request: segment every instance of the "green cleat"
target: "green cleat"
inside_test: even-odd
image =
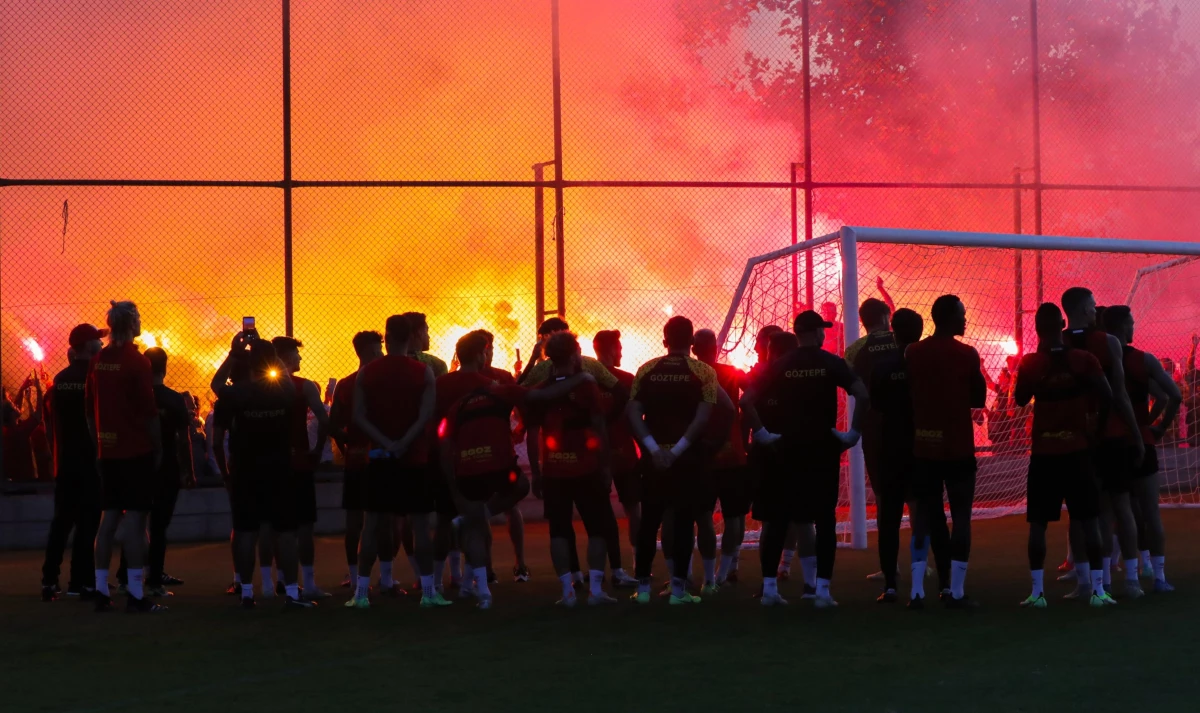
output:
[[[630,600],[635,603],[641,605],[646,605],[650,604],[650,592],[639,592],[631,595]]]
[[[1027,608],[1044,609],[1049,605],[1043,593],[1034,597],[1032,594],[1020,603],[1020,607]]]
[[[675,605],[698,604],[702,601],[701,597],[696,596],[686,592],[680,598],[672,594],[669,599],[669,604],[674,606]]]
[[[423,596],[420,603],[420,608],[436,608],[450,606],[454,603],[452,601],[446,600],[440,592],[435,592],[432,597],[427,597]]]
[[[1106,591],[1102,594],[1097,594],[1093,593],[1089,602],[1090,606],[1096,608],[1101,608],[1118,604]]]
[[[366,609],[370,608],[370,603],[368,598],[364,597],[353,597],[344,604],[344,608],[359,609]]]

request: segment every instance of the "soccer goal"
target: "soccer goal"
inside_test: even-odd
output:
[[[1200,400],[1192,335],[1200,328],[1200,243],[844,227],[839,232],[749,259],[720,332],[724,360],[743,365],[753,363],[756,334],[767,324],[789,329],[794,315],[801,309],[836,310],[839,333],[827,335],[826,349],[841,349],[861,335],[857,306],[868,297],[889,298],[896,308],[909,307],[926,317],[926,335],[932,331],[928,310],[940,294],[956,293],[966,305],[968,325],[965,340],[980,352],[989,383],[988,405],[975,413],[975,438],[979,468],[976,495],[976,516],[993,517],[1023,512],[1031,412],[1013,403],[1012,388],[1016,359],[1038,347],[1032,317],[1040,302],[1059,302],[1063,290],[1076,285],[1092,289],[1099,305],[1129,304],[1136,320],[1134,345],[1159,357],[1184,391],[1184,406],[1159,447],[1161,494],[1164,505],[1200,506]],[[874,527],[873,496],[867,484],[860,445],[844,458],[839,506],[839,537],[844,545],[864,549],[868,531]]]

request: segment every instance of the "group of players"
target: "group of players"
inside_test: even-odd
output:
[[[215,455],[228,487],[233,517],[234,583],[228,592],[253,609],[255,560],[261,568],[261,597],[282,596],[290,608],[308,608],[330,596],[314,584],[312,528],[317,516],[313,470],[329,437],[344,455],[348,608],[369,608],[372,594],[402,596],[391,566],[402,546],[420,582],[420,607],[447,607],[443,580],[448,560],[452,587],[484,609],[492,607],[491,516],[509,512],[518,556],[516,581],[527,581],[516,504],[532,490],[544,503],[554,567],[562,583],[561,606],[573,607],[584,581],[572,520],[577,509],[586,531],[587,604],[616,603],[604,589],[606,565],[614,587],[635,587],[633,602],[651,603],[651,568],[660,538],[670,574],[669,604],[697,604],[689,570],[695,546],[704,565],[703,597],[734,581],[748,513],[761,522],[762,605],[784,605],[778,582],[785,549],[801,551],[805,597],[821,608],[838,606],[830,591],[837,546],[836,511],[843,454],[860,440],[878,509],[881,603],[897,602],[900,525],[907,504],[912,526],[910,608],[924,608],[927,559],[934,554],[941,599],[949,609],[974,606],[965,592],[977,463],[972,410],[984,408],[987,388],[979,352],[964,343],[966,308],[956,295],[943,295],[933,303],[930,337],[919,314],[868,298],[858,314],[868,334],[837,355],[822,348],[833,322],[811,310],[797,315],[790,331],[766,326],[757,337],[758,364],[748,373],[718,362],[717,336],[676,315],[664,325],[664,353],[632,373],[622,371],[620,332],[603,330],[592,341],[596,358],[585,357],[567,323],[555,317],[542,324],[533,358],[518,378],[492,366],[492,335],[480,329],[457,341],[454,372],[430,354],[426,317],[413,312],[388,318],[384,332],[362,331],[352,338],[360,367],[338,383],[327,414],[315,384],[300,377],[300,341],[241,333],[214,378],[216,435]],[[1095,298],[1086,288],[1073,288],[1036,311],[1038,350],[1021,358],[1014,392],[1018,404],[1034,403],[1027,514],[1032,592],[1022,605],[1042,609],[1046,530],[1066,502],[1080,595],[1098,607],[1113,605],[1109,544],[1118,536],[1129,598],[1140,597],[1138,539],[1144,540],[1157,591],[1167,591],[1154,442],[1179,409],[1180,393],[1154,356],[1132,347],[1134,319],[1126,306],[1109,307],[1098,324]],[[95,549],[95,587],[86,589],[100,611],[113,606],[107,584],[111,546],[122,511],[131,521],[124,537],[130,611],[162,611],[141,588],[145,522],[165,451],[152,382],[164,372],[136,350],[141,320],[133,303],[114,303],[107,317],[111,335],[90,326],[72,362],[84,424],[54,424],[93,435],[105,506]],[[614,485],[627,516],[635,560],[634,577],[625,574],[610,492]],[[839,430],[839,391],[854,398],[847,431]],[[725,525],[719,562],[712,515],[718,501]],[[524,435],[532,477],[518,467],[514,445]],[[319,422],[315,445],[306,431],[310,414]]]

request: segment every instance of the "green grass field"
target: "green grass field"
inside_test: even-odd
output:
[[[968,589],[983,605],[974,611],[947,611],[935,606],[921,613],[875,603],[876,585],[863,579],[876,565],[874,552],[840,550],[834,591],[842,607],[823,612],[801,604],[796,581],[783,587],[793,606],[765,611],[751,595],[758,589],[756,552],[743,557],[742,582],[696,608],[621,605],[603,610],[554,608],[559,586],[550,569],[545,524],[530,524],[528,538],[532,583],[495,585],[496,607],[485,613],[461,604],[438,611],[418,610],[415,601],[377,601],[370,611],[343,610],[344,592],[314,612],[283,612],[273,600],[248,613],[221,593],[229,578],[227,544],[180,546],[168,552],[168,570],[186,580],[162,616],[98,615],[74,600],[43,604],[37,596],[40,552],[0,553],[0,694],[8,711],[168,710],[177,713],[196,711],[473,710],[1019,711],[1196,710],[1194,659],[1200,640],[1200,554],[1192,544],[1200,533],[1200,512],[1168,511],[1169,574],[1179,591],[1099,610],[1059,599],[1068,587],[1049,583],[1050,609],[1029,612],[1015,606],[1028,592],[1023,521],[1017,517],[977,524]],[[318,582],[331,590],[344,572],[339,538],[326,538],[319,543]],[[505,531],[496,531],[498,570],[506,573],[512,559]],[[1060,561],[1065,531],[1061,524],[1051,530],[1051,568]]]

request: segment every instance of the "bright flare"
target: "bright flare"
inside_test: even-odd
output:
[[[1010,355],[1016,355],[1019,353],[1019,349],[1014,339],[1010,337],[1002,342],[1001,346],[1005,354]]]
[[[268,374],[270,378],[276,378],[278,375],[278,371],[274,369],[270,369],[272,370],[269,370]]]
[[[45,357],[44,351],[33,337],[29,337],[23,340],[24,345],[35,361],[42,362]]]
[[[669,317],[673,316],[673,306],[669,304],[664,306],[663,312]]]
[[[149,332],[142,332],[140,338],[143,345],[147,348],[154,348],[158,346],[157,340],[153,334]]]

